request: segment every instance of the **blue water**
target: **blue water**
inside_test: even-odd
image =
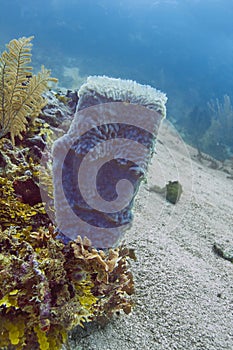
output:
[[[22,36],[34,35],[33,64],[36,68],[43,64],[48,68],[52,69],[53,75],[60,79],[60,84],[69,88],[69,79],[64,79],[64,67],[78,67],[82,76],[97,74],[133,79],[144,84],[149,84],[167,93],[169,99],[168,104],[168,116],[184,133],[191,142],[195,143],[195,139],[202,136],[211,124],[212,116],[208,114],[207,102],[217,98],[223,102],[223,95],[227,95],[233,100],[233,0],[80,0],[0,0],[1,9],[0,14],[0,49],[4,50],[4,45],[12,39]],[[233,150],[233,140],[232,145],[228,144],[228,156]],[[210,145],[209,153],[213,150]]]

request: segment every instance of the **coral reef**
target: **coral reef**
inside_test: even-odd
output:
[[[111,316],[115,312],[122,309],[126,314],[131,311],[132,301],[125,296],[133,294],[133,282],[132,275],[128,269],[128,259],[130,255],[128,249],[122,246],[116,249],[105,252],[93,249],[87,239],[83,241],[78,237],[77,241],[65,245],[55,238],[54,231],[51,226],[49,230],[41,228],[35,232],[25,229],[18,230],[11,228],[0,232],[0,265],[1,269],[0,278],[0,348],[6,347],[25,350],[38,349],[45,350],[49,349],[53,350],[60,349],[62,344],[67,341],[67,332],[74,327],[93,320]]]
[[[46,143],[52,143],[57,134],[62,134],[66,128],[66,124],[72,117],[72,111],[77,103],[77,96],[75,92],[68,91],[65,95],[61,92],[55,93],[49,92],[49,101],[33,124],[29,125],[22,140],[17,140],[16,144],[6,137],[0,139],[0,206],[1,218],[0,241],[0,348],[6,350],[57,350],[68,341],[68,332],[76,326],[84,326],[86,322],[97,321],[103,323],[107,320],[116,312],[123,310],[126,314],[130,312],[133,304],[132,295],[134,291],[133,277],[130,271],[130,259],[135,258],[133,252],[124,246],[104,251],[98,251],[92,247],[90,241],[80,238],[66,245],[58,239],[56,231],[52,225],[38,188],[45,184],[49,195],[53,202],[53,185],[49,166],[44,173],[40,173],[40,159]],[[63,98],[56,97],[57,93]]]
[[[44,204],[42,202],[39,187],[39,165],[36,156],[31,157],[30,148],[24,148],[22,145],[18,147],[14,147],[9,139],[3,138],[0,141],[0,193],[1,197],[0,202],[1,226],[3,230],[9,227],[14,226],[21,228],[31,227],[32,228],[36,228],[42,225],[49,225],[49,219],[46,213]]]
[[[83,122],[82,118],[77,122],[79,116],[85,117],[84,107],[95,105],[102,124],[92,130],[88,130],[81,143],[76,143],[73,150],[83,157],[85,147],[88,152],[94,144],[100,143],[98,152],[102,151],[101,139],[126,139],[142,145],[142,150],[140,154],[128,146],[128,155],[121,156],[122,145],[118,149],[117,158],[113,158],[101,169],[97,186],[105,199],[110,200],[115,192],[111,190],[119,180],[126,177],[133,184],[134,196],[143,177],[154,150],[154,144],[160,121],[165,115],[166,96],[155,89],[129,81],[99,77],[90,78],[81,88],[78,97],[77,92],[47,91],[48,82],[56,81],[44,67],[37,75],[33,75],[29,64],[31,60],[31,37],[27,38],[23,37],[8,44],[8,51],[3,52],[0,62],[0,210],[1,215],[0,234],[0,349],[9,350],[59,350],[68,341],[68,332],[77,326],[83,327],[88,322],[96,321],[104,324],[114,313],[122,311],[129,314],[133,305],[134,283],[129,261],[136,258],[133,250],[114,240],[98,236],[98,226],[92,228],[93,243],[82,228],[74,225],[74,239],[65,241],[60,230],[52,224],[54,216],[53,203],[54,184],[52,178],[52,163],[57,161],[56,155],[59,150],[54,147],[53,159],[51,153],[51,146],[59,136],[63,141],[68,128],[72,143],[77,140],[77,130]],[[111,228],[131,221],[132,199],[125,211],[116,215],[100,216],[102,220],[107,220]],[[109,101],[115,103],[115,108],[106,111],[123,114],[118,125],[113,114],[107,121],[103,112]],[[92,210],[91,215],[94,222],[99,223]],[[85,122],[93,122],[92,116],[88,116]],[[77,105],[79,110],[71,124]],[[62,202],[58,205],[67,214]],[[45,166],[41,167],[42,158],[45,159]],[[68,157],[66,165],[73,159]],[[111,177],[105,178],[105,171]],[[56,196],[57,209],[59,199]],[[70,184],[71,191],[75,184]],[[64,222],[69,221],[68,215]]]
[[[78,98],[77,91],[70,91],[72,90],[65,91],[59,90],[55,92],[53,91],[49,91],[44,94],[45,99],[46,97],[47,103],[43,109],[43,113],[40,115],[46,123],[48,123],[50,127],[60,127],[73,118],[76,107],[78,102]]]
[[[29,65],[31,61],[31,41],[34,37],[22,37],[17,40],[13,39],[7,46],[8,51],[3,52],[0,58],[0,138],[10,132],[13,144],[16,136],[22,137],[22,132],[25,131],[28,123],[28,118],[32,121],[39,114],[41,110],[46,104],[46,100],[42,97],[42,93],[48,90],[48,82],[57,82],[57,79],[50,77],[50,71],[46,69],[42,66],[41,71],[36,75],[32,75],[32,69]]]

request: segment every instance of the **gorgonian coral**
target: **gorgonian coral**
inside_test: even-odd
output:
[[[32,67],[29,65],[31,61],[31,41],[34,37],[23,37],[21,38],[11,40],[7,46],[7,50],[3,52],[0,58],[0,138],[10,132],[13,144],[16,136],[21,137],[21,133],[26,130],[26,127],[28,123],[27,117],[34,118],[38,116],[41,110],[46,105],[46,101],[41,94],[47,90],[48,90],[48,82],[57,82],[57,79],[50,77],[50,71],[46,69],[42,66],[41,71],[36,75],[32,74]]]

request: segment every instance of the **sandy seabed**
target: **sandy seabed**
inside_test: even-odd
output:
[[[135,306],[131,314],[116,316],[103,328],[92,323],[83,330],[78,328],[74,331],[70,340],[70,349],[75,350],[173,350],[177,349],[188,350],[229,350],[233,349],[233,264],[215,254],[212,247],[215,242],[233,247],[233,179],[226,172],[210,168],[206,162],[200,163],[197,158],[197,150],[185,144],[170,123],[166,121],[161,126],[154,156],[148,172],[148,182],[142,185],[136,199],[133,226],[126,234],[125,239],[128,247],[134,248],[137,256],[137,261],[132,263],[136,291],[135,298]],[[149,186],[158,185],[162,187],[169,181],[179,180],[184,190],[179,202],[175,205],[168,203],[162,195],[148,190]]]

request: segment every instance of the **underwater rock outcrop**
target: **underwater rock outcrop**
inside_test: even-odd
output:
[[[70,91],[72,90],[64,91],[61,90],[57,92],[51,91],[46,92],[44,95],[47,101],[46,105],[43,109],[43,111],[40,116],[48,124],[53,127],[59,127],[63,126],[63,124],[72,119],[76,109],[78,101],[78,96],[77,91]]]
[[[88,237],[96,248],[107,248],[115,246],[125,230],[130,227],[132,220],[132,210],[135,196],[142,180],[145,176],[149,162],[153,154],[156,137],[160,123],[166,112],[165,106],[167,98],[163,93],[149,86],[143,86],[133,81],[96,76],[88,78],[86,83],[79,89],[79,100],[76,113],[69,130],[67,134],[55,141],[53,148],[53,169],[56,222],[61,237],[66,242],[77,237],[77,235]]]

